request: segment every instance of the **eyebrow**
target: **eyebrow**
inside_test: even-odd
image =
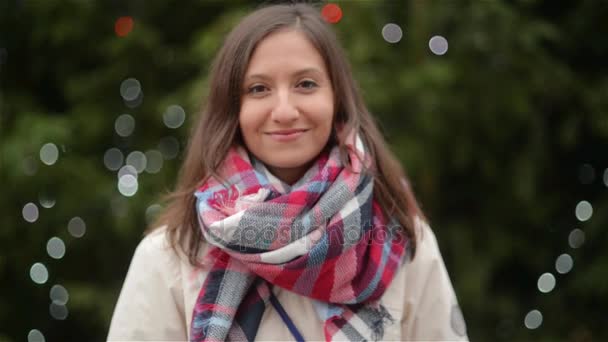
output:
[[[301,76],[301,75],[311,73],[319,75],[317,76],[322,76],[323,74],[319,69],[312,67],[311,68],[307,68],[299,70],[292,74],[292,77],[296,77]],[[258,74],[254,74],[246,76],[245,79],[257,78],[262,79],[267,79],[271,78],[266,75],[261,73],[256,73]]]

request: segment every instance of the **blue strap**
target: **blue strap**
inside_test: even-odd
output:
[[[271,303],[279,314],[282,319],[287,326],[293,336],[297,342],[303,342],[305,341],[293,322],[276,297],[271,288],[270,293],[270,299],[269,297]]]

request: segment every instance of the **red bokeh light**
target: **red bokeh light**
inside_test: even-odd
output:
[[[121,17],[116,20],[114,29],[117,36],[121,37],[125,36],[131,32],[134,26],[134,21],[132,17],[128,16],[125,16]]]
[[[328,22],[334,24],[338,23],[341,19],[343,14],[341,8],[336,4],[331,3],[326,5],[322,8],[321,13],[322,17]]]

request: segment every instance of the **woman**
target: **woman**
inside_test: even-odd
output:
[[[200,120],[192,135],[177,187],[158,226],[137,248],[113,316],[108,340],[466,340],[466,328],[432,231],[428,228],[397,160],[389,151],[361,97],[335,35],[314,8],[304,4],[271,6],[255,11],[241,21],[228,36],[216,58],[211,74],[210,94]]]

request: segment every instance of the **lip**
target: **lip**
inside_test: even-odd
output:
[[[290,129],[286,130],[279,130],[265,133],[268,135],[273,139],[277,141],[283,142],[295,140],[309,130],[307,129]]]

